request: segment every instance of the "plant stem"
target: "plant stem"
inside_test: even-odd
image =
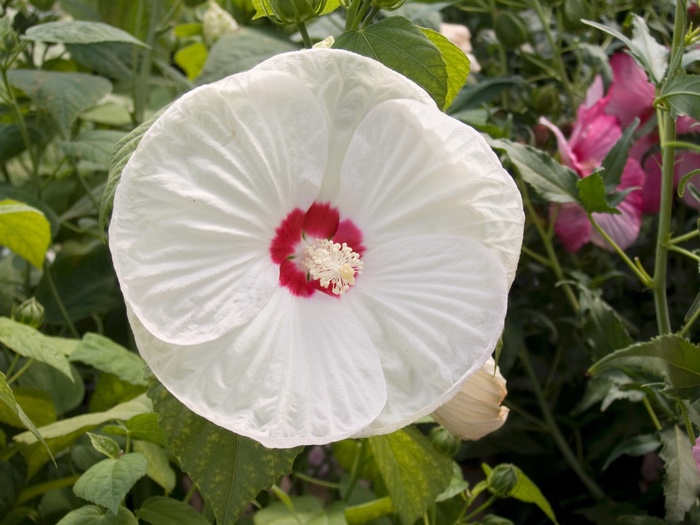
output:
[[[156,44],[158,24],[160,23],[160,17],[162,10],[162,0],[150,0],[151,10],[149,17],[149,23],[146,43],[148,47],[142,51],[141,56],[138,73],[134,83],[134,119],[136,124],[141,124],[144,120],[146,102],[148,97],[152,62],[153,49]],[[144,0],[141,0],[140,10],[147,11],[144,7]]]
[[[19,378],[26,370],[30,368],[30,366],[34,363],[34,359],[30,357],[27,361],[19,370],[10,377],[7,380],[7,384],[9,385],[11,384]]]
[[[605,499],[605,494],[599,486],[587,473],[579,462],[576,456],[569,446],[561,431],[543,394],[526,349],[522,349],[517,353],[532,384],[537,401],[549,431],[557,447],[565,460],[584,485],[595,499],[600,500]]]
[[[466,523],[472,518],[476,516],[485,510],[489,507],[496,501],[497,497],[496,495],[492,494],[484,503],[471,512],[466,516],[465,516],[463,521]]]
[[[530,199],[525,183],[519,175],[516,180],[523,199],[524,205],[530,219],[536,228],[545,248],[549,265],[554,273],[574,311],[578,312],[580,309],[580,305],[576,296],[570,284],[566,280],[557,256],[551,241],[551,236],[547,232]]]
[[[71,319],[69,314],[60,296],[51,272],[51,267],[47,266],[46,265],[44,273],[48,284],[57,306],[63,318],[67,328],[76,339],[80,339],[80,335]]]
[[[304,43],[305,48],[310,49],[314,46],[311,40],[305,25],[303,21],[301,21],[296,24],[296,27],[300,34]]]
[[[682,235],[670,239],[669,242],[670,245],[679,244],[695,238],[700,235],[700,230],[697,229]]]
[[[674,168],[675,156],[675,148],[667,143],[675,141],[676,129],[675,122],[669,112],[659,108],[657,112],[662,151],[662,174],[660,204],[653,278],[651,284],[656,310],[657,324],[659,335],[671,332],[671,327],[667,296],[666,293],[668,256],[671,227],[671,217],[673,201]]]

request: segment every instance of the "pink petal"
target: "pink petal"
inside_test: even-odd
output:
[[[654,109],[652,104],[655,97],[655,88],[647,79],[646,74],[630,55],[626,53],[617,53],[610,58],[610,64],[613,71],[613,80],[609,92],[610,101],[606,109],[606,113],[617,117],[622,127],[626,127],[638,116],[643,123],[653,113]]]
[[[592,227],[584,210],[579,205],[572,203],[566,203],[561,205],[551,207],[551,214],[556,213],[555,232],[565,249],[570,252],[576,252],[591,239]]]
[[[605,107],[606,99],[602,99],[597,104],[590,108],[580,107],[578,113],[578,119],[569,143],[581,165],[580,174],[584,176],[590,174],[593,170],[601,165],[605,157],[623,134],[615,117],[603,114],[602,111]]]
[[[544,117],[540,117],[538,122],[551,130],[555,137],[557,142],[557,148],[563,164],[579,172],[581,167],[577,159],[575,154],[569,145],[561,130],[559,128]]]

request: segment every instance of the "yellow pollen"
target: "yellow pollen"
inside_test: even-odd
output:
[[[355,275],[362,274],[363,263],[360,259],[360,256],[344,243],[340,244],[327,239],[317,239],[314,245],[307,245],[304,249],[304,257],[301,264],[307,271],[312,279],[317,280],[325,288],[331,287],[332,294],[340,295],[347,291],[355,282]]]

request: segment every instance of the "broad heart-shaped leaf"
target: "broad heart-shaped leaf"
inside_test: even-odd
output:
[[[12,200],[7,199],[0,201],[0,244],[8,248],[29,262],[38,269],[42,268],[45,255],[51,240],[51,229],[50,224],[42,212],[26,204]]]
[[[110,511],[106,511],[94,505],[86,505],[70,512],[59,521],[56,525],[138,525],[138,520],[126,507],[120,506],[116,515]]]
[[[205,518],[190,505],[176,499],[159,496],[148,498],[144,503],[136,512],[138,518],[153,525],[210,525],[208,520]]]
[[[687,73],[679,69],[663,87],[662,91],[657,100],[665,100],[670,105],[673,115],[687,115],[697,120],[700,119],[700,76]]]
[[[78,497],[107,508],[116,515],[121,502],[137,481],[146,474],[147,464],[146,458],[138,453],[128,453],[116,459],[109,458],[99,462],[88,469],[75,483],[73,490]]]
[[[268,58],[281,53],[298,49],[297,45],[285,39],[278,38],[273,34],[261,29],[242,27],[234,33],[220,38],[211,48],[201,73],[197,80],[200,85],[218,80],[235,73],[248,70]]]
[[[609,465],[616,459],[622,455],[637,456],[641,456],[657,449],[662,445],[658,435],[654,434],[637,435],[618,444],[609,455],[604,464],[601,470],[606,470]]]
[[[442,54],[447,70],[447,92],[445,97],[444,108],[446,111],[451,105],[455,98],[465,84],[470,71],[470,61],[465,52],[460,49],[440,33],[431,29],[421,27],[420,29],[439,50]]]
[[[505,152],[514,166],[526,182],[535,190],[538,195],[548,201],[557,203],[578,202],[579,190],[577,185],[579,178],[574,171],[558,163],[549,155],[532,147],[505,140],[494,140],[486,138],[492,148]]]
[[[255,441],[232,433],[191,412],[174,397],[154,378],[149,378],[149,395],[172,450],[181,460],[183,468],[200,487],[212,506],[219,525],[234,525],[248,504],[262,490],[269,488],[281,476],[290,472],[294,460],[301,450],[300,446],[293,449],[267,449]]]
[[[94,333],[87,333],[69,357],[69,361],[85,363],[100,371],[110,373],[129,383],[136,385],[147,385],[144,376],[144,362],[137,353],[132,352],[104,336]]]
[[[588,176],[578,180],[577,185],[579,192],[579,199],[585,210],[589,213],[602,213],[619,214],[618,210],[608,204],[606,197],[606,190],[603,178],[599,172],[594,172]]]
[[[82,112],[93,106],[111,91],[112,86],[109,80],[98,76],[80,73],[36,70],[22,70],[16,69],[8,72],[8,79],[13,86],[24,91],[37,107],[48,112],[54,119],[65,137],[69,135],[70,127],[78,118]]]
[[[337,38],[333,47],[348,50],[374,59],[414,81],[430,95],[441,109],[445,109],[448,92],[448,71],[441,52],[419,28],[404,17],[394,16],[385,19],[364,29],[344,33]]]
[[[698,475],[698,470],[691,452],[692,447],[687,435],[682,432],[677,425],[660,433],[663,444],[660,456],[664,461],[666,466],[666,475],[664,481],[665,507],[667,522],[671,524],[680,523],[686,513],[696,501],[696,497],[700,494],[700,479]]]
[[[81,21],[57,21],[33,26],[26,31],[24,39],[53,43],[72,44],[90,44],[104,42],[122,42],[147,47],[144,43],[126,32],[105,23]]]
[[[120,180],[121,174],[128,161],[143,137],[153,123],[167,108],[167,106],[157,112],[149,119],[138,126],[127,135],[117,142],[112,151],[112,156],[109,168],[108,178],[100,205],[99,222],[100,231],[104,232],[113,207],[113,201],[117,186]]]
[[[662,378],[666,384],[665,393],[671,396],[690,400],[694,400],[700,397],[700,347],[693,344],[676,335],[664,335],[647,342],[635,344],[619,350],[605,357],[596,363],[589,369],[589,373],[594,374],[613,368],[624,368],[637,369],[656,377]]]
[[[33,328],[4,317],[0,317],[0,341],[19,355],[45,363],[57,369],[70,379],[73,380],[69,362],[64,354],[66,350],[66,342],[70,343],[72,341],[61,338],[47,336]]]
[[[43,437],[33,423],[27,416],[21,407],[16,401],[12,389],[8,383],[5,375],[0,370],[0,401],[10,409],[20,420],[24,425],[46,449],[50,456],[50,452],[45,442]]]
[[[437,452],[428,439],[414,428],[408,427],[390,434],[370,437],[368,441],[370,449],[373,453],[375,462],[390,495],[397,513],[403,525],[412,525],[449,485],[452,475],[452,463],[451,459]]]

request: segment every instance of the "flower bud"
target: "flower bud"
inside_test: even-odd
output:
[[[390,11],[396,10],[404,4],[405,0],[372,0],[373,7]]]
[[[493,469],[488,475],[487,480],[488,490],[495,495],[501,498],[507,498],[511,496],[518,483],[518,473],[512,465],[508,464],[500,464]]]
[[[202,25],[203,36],[206,44],[211,45],[224,35],[232,33],[239,28],[238,24],[231,14],[225,10],[214,0],[210,0],[208,7],[203,16]]]
[[[433,446],[437,451],[447,456],[452,457],[458,452],[462,444],[462,440],[448,431],[447,429],[442,426],[436,426],[431,429],[429,436]]]
[[[44,317],[45,313],[43,305],[37,301],[35,297],[26,300],[17,306],[12,308],[11,316],[13,320],[19,323],[27,325],[35,329],[40,328],[44,321]]]
[[[516,48],[527,41],[528,37],[528,32],[522,19],[517,15],[509,11],[503,11],[497,15],[494,24],[494,30],[499,41],[507,48],[512,49]]]
[[[262,4],[270,8],[273,13],[267,13],[268,17],[276,23],[285,24],[298,24],[309,20],[319,15],[324,9],[326,4],[326,0],[269,0]]]
[[[437,409],[432,415],[435,420],[456,436],[466,440],[476,440],[498,429],[504,424],[508,414],[508,408],[500,406],[507,393],[505,380],[497,367],[493,358],[489,358],[476,373],[468,377],[455,397]]]

